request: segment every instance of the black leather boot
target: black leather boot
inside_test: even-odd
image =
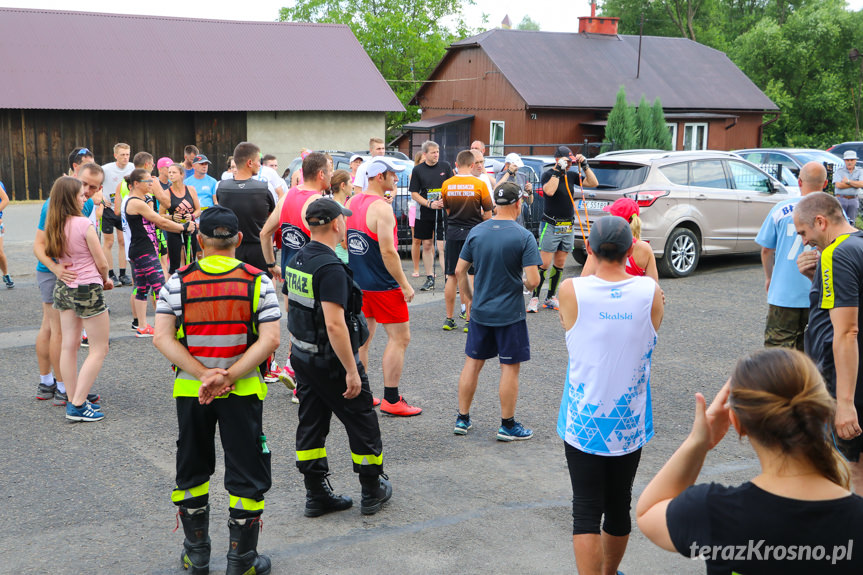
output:
[[[366,515],[371,515],[377,513],[381,508],[383,503],[389,500],[392,494],[392,487],[387,476],[383,474],[379,476],[360,476],[360,480],[362,487],[361,514]]]
[[[345,510],[351,507],[353,503],[352,499],[347,496],[343,496],[334,494],[327,475],[304,475],[305,486],[307,491],[306,496],[306,502],[304,514],[307,517],[317,517],[331,512]]]
[[[193,575],[209,575],[209,563],[211,548],[211,541],[208,535],[210,505],[204,507],[192,510],[180,505],[178,513],[181,520],[185,536],[181,558],[184,569],[188,569]]]
[[[266,555],[258,554],[256,547],[261,526],[260,517],[236,520],[231,517],[228,522],[230,542],[227,557],[227,564],[226,575],[268,575],[271,570],[271,561]]]

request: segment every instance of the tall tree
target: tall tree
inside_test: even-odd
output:
[[[540,25],[536,22],[531,19],[529,15],[525,15],[521,22],[517,26],[517,30],[525,30],[540,31]]]
[[[394,136],[402,124],[419,119],[418,108],[406,104],[442,58],[448,44],[477,32],[466,24],[462,10],[464,6],[474,5],[474,0],[345,0],[297,0],[295,5],[280,9],[279,21],[335,23],[348,25],[369,56],[408,111],[404,113],[387,114],[387,131],[389,136]]]
[[[657,136],[653,121],[653,117],[651,107],[648,103],[644,95],[642,95],[636,110],[636,123],[638,135],[638,141],[637,148],[655,149],[657,146]]]
[[[619,150],[632,149],[638,146],[638,134],[634,108],[627,103],[625,87],[621,86],[617,94],[615,104],[609,114],[606,128],[605,141],[614,143],[614,149]]]
[[[666,122],[662,105],[660,99],[656,97],[652,109],[653,124],[656,138],[656,149],[671,150],[673,146],[672,137]]]

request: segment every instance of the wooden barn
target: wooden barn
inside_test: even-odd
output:
[[[133,153],[141,151],[181,160],[184,146],[194,143],[211,161],[211,175],[218,177],[226,167],[225,160],[239,141],[252,141],[287,164],[304,148],[366,150],[370,137],[385,135],[385,113],[404,109],[348,27],[340,25],[264,22],[244,22],[73,12],[0,8],[0,74],[0,178],[13,200],[45,199],[54,180],[68,169],[68,155],[77,145],[93,149],[97,163],[113,162],[112,149],[116,142],[130,143]]]
[[[427,138],[440,142],[447,160],[477,138],[487,143],[489,156],[515,152],[526,154],[550,154],[557,145],[604,141],[606,119],[621,86],[625,87],[629,102],[636,105],[643,94],[651,102],[660,97],[676,149],[712,149],[729,150],[760,145],[763,126],[778,117],[779,109],[724,53],[684,38],[627,36],[617,34],[617,18],[581,18],[579,34],[495,29],[454,43],[425,83],[419,89],[410,103],[421,106],[422,120],[404,126],[403,134],[391,143],[411,156]]]

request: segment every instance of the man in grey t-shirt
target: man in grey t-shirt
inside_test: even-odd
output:
[[[458,398],[459,410],[454,431],[458,435],[465,435],[472,426],[469,411],[476,390],[479,374],[486,360],[498,356],[501,367],[500,389],[501,411],[501,425],[496,435],[499,441],[525,440],[532,438],[532,431],[514,420],[514,414],[518,393],[518,376],[521,363],[531,359],[522,288],[533,289],[539,284],[539,266],[542,262],[536,242],[531,233],[514,221],[522,208],[523,195],[519,185],[509,182],[496,187],[492,197],[497,207],[496,215],[471,229],[460,255],[455,271],[463,300],[470,305],[471,314],[465,352],[467,357],[459,380]],[[467,273],[472,264],[475,270],[474,289],[469,285]]]
[[[855,151],[849,150],[844,153],[843,159],[844,161],[844,166],[840,167],[834,172],[833,179],[835,186],[835,195],[839,202],[849,221],[852,225],[856,225],[856,217],[858,209],[858,197],[859,189],[863,187],[863,168],[857,166],[858,157]]]

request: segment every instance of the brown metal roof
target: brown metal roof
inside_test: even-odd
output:
[[[413,123],[405,124],[401,127],[404,129],[421,130],[434,128],[460,122],[472,120],[474,117],[473,115],[451,114],[430,118],[425,118]]]
[[[640,77],[636,78],[639,36],[542,32],[495,29],[452,44],[447,54],[429,78],[434,80],[446,61],[461,48],[478,46],[486,53],[530,108],[566,108],[611,109],[621,85],[625,86],[629,102],[637,102],[643,93],[650,102],[659,97],[665,110],[777,111],[778,107],[722,52],[683,38],[644,36],[642,46]],[[425,90],[426,84],[416,94]]]
[[[199,111],[404,111],[403,106],[346,25],[268,22],[247,22],[57,11],[0,8],[0,108],[20,109]]]

